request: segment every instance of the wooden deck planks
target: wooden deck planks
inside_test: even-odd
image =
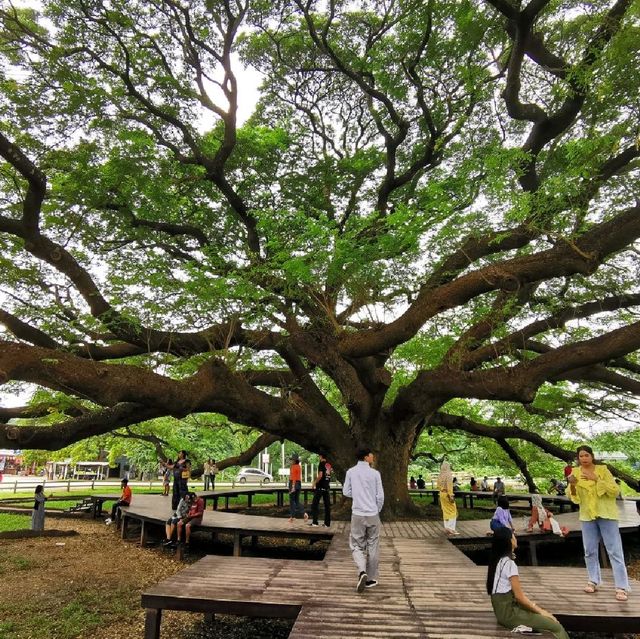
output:
[[[352,638],[365,637],[467,639],[500,639],[514,636],[497,625],[484,587],[486,567],[477,566],[445,538],[441,522],[412,521],[383,523],[380,542],[380,585],[359,595],[355,590],[356,573],[348,546],[348,525],[341,521],[326,532],[335,535],[323,561],[310,561],[208,556],[169,579],[145,591],[141,603],[149,609],[147,638],[159,637],[159,617],[153,610],[165,608],[206,612],[296,618],[290,637],[294,639]],[[544,568],[522,567],[520,571],[524,587],[530,597],[562,619],[587,629],[608,628],[624,621],[626,632],[640,632],[640,585],[635,585],[627,603],[615,602],[610,569],[603,571],[605,581],[599,593],[591,596],[581,591],[586,577],[584,568]],[[245,534],[311,536],[315,531],[299,520],[290,525],[287,520],[208,511],[205,515],[205,524],[221,531],[241,531]],[[131,516],[164,518],[170,504],[147,501],[140,495]],[[483,539],[488,528],[488,521],[459,522],[458,528],[466,540]],[[634,527],[640,522],[634,504],[621,504],[622,526]],[[570,513],[557,517],[564,524],[567,519],[579,527],[576,514]]]

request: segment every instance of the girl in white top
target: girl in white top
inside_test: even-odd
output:
[[[487,592],[491,597],[492,606],[498,622],[511,630],[523,626],[536,630],[543,630],[551,632],[556,639],[569,639],[568,634],[554,616],[528,599],[520,583],[518,568],[515,562],[513,553],[517,546],[517,540],[511,529],[502,527],[495,531],[492,541],[491,557],[489,562],[486,586]]]

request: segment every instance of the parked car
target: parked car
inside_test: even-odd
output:
[[[246,467],[241,469],[235,479],[236,483],[262,483],[266,484],[273,481],[273,476],[257,468],[252,468]]]

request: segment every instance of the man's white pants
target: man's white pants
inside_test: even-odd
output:
[[[350,548],[352,552],[353,559],[357,567],[359,573],[364,571],[370,580],[377,579],[378,574],[379,556],[379,544],[380,520],[379,515],[369,516],[365,516],[352,514],[351,522],[350,541]]]

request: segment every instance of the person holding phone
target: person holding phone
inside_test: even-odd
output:
[[[582,535],[588,579],[583,591],[594,594],[601,582],[600,564],[598,555],[599,543],[602,539],[612,568],[615,587],[615,597],[617,601],[624,602],[628,600],[629,584],[618,522],[618,509],[616,498],[619,492],[619,488],[606,465],[597,463],[592,448],[586,445],[577,447],[578,465],[568,477],[570,499],[579,506],[579,517],[582,527]]]

